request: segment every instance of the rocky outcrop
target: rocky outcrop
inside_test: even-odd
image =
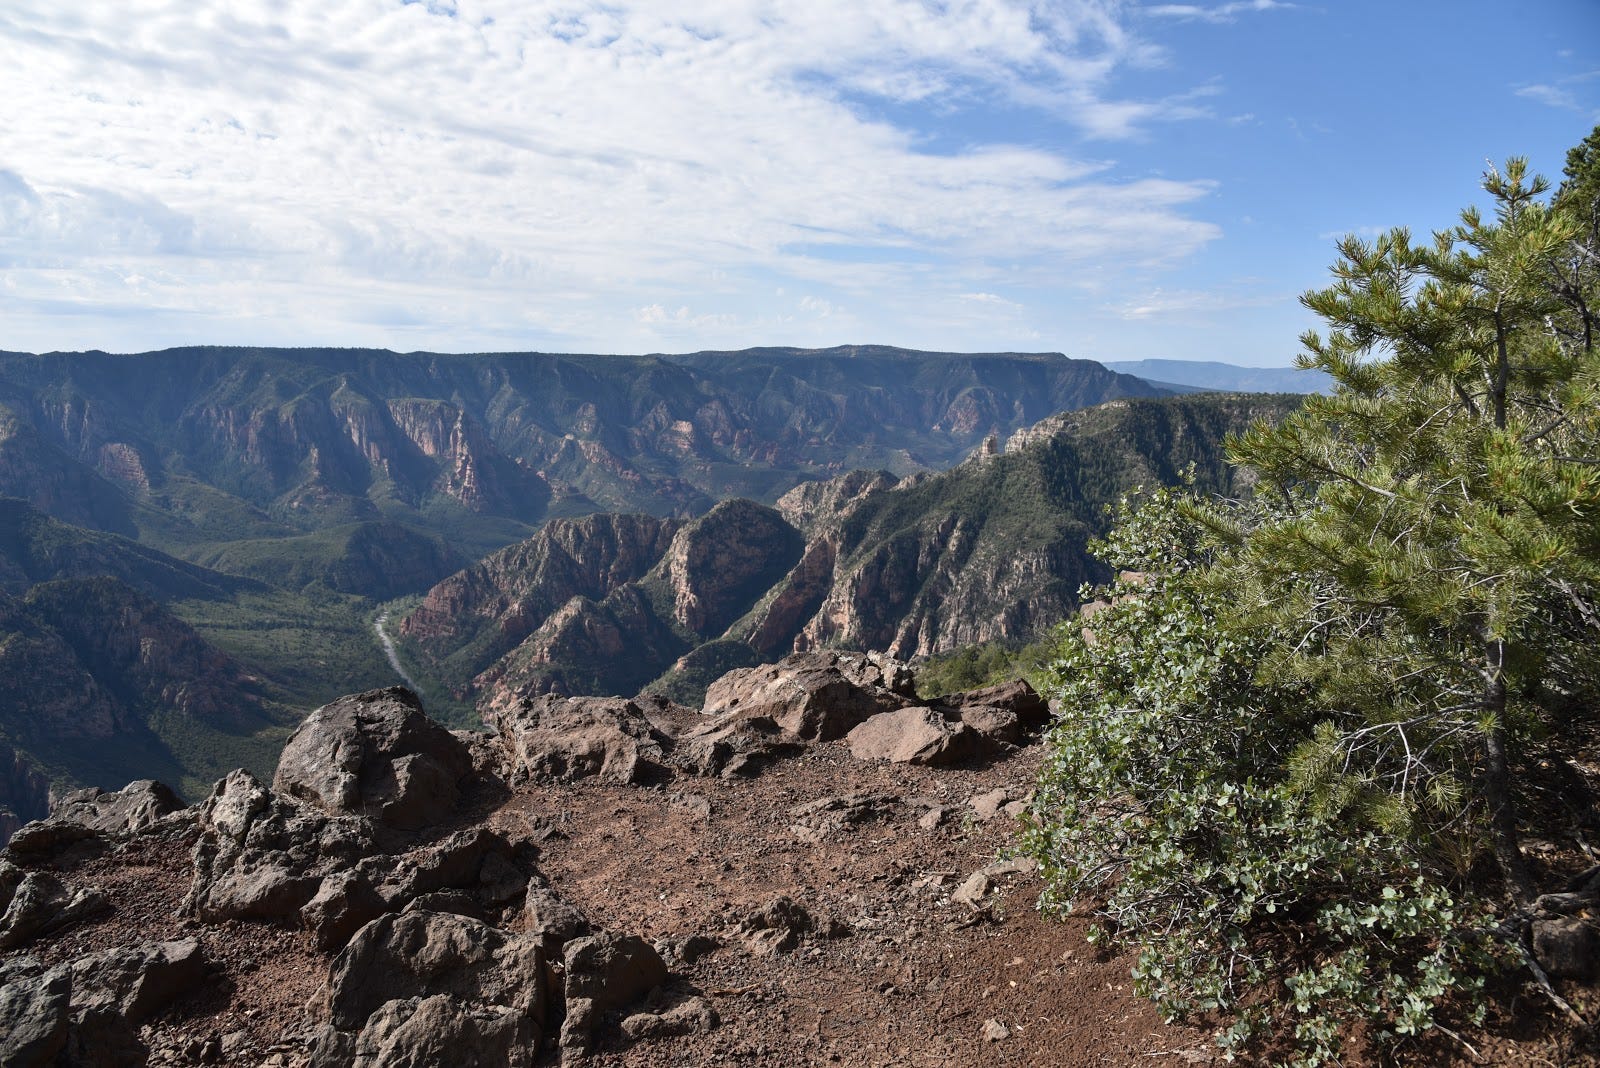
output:
[[[168,786],[154,780],[144,779],[130,783],[119,791],[107,791],[96,788],[88,788],[67,793],[53,806],[48,822],[72,824],[102,835],[117,836],[137,833],[153,827],[161,819],[184,808],[183,802]]]
[[[804,741],[828,741],[844,737],[853,727],[874,715],[916,704],[909,668],[893,660],[866,654],[820,652],[796,654],[776,664],[731,672],[708,688],[703,713],[707,716],[770,720],[786,733]]]
[[[602,782],[622,784],[644,781],[661,771],[671,741],[654,727],[638,704],[617,698],[568,698],[545,696],[523,700],[517,707],[493,714],[487,724],[498,733],[508,758],[512,781],[547,779],[569,781],[593,776]]]
[[[286,918],[297,915],[317,892],[325,875],[355,867],[362,858],[376,852],[371,826],[363,816],[328,816],[276,797],[249,773],[240,769],[219,782],[200,807],[197,819],[200,835],[193,852],[194,878],[183,910],[203,921]]]
[[[0,1063],[19,1068],[64,1064],[98,1068],[144,1065],[149,1052],[139,1038],[138,1026],[173,1001],[193,991],[207,976],[208,962],[196,939],[143,943],[85,955],[47,969],[28,957],[0,964]]]
[[[309,803],[331,816],[364,815],[399,828],[415,829],[448,817],[459,799],[460,782],[472,771],[471,759],[464,744],[425,715],[417,698],[408,688],[397,687],[344,697],[314,711],[289,738],[279,761],[272,788],[281,795]]]
[[[108,904],[102,894],[93,889],[73,889],[49,871],[25,871],[0,858],[0,950],[12,949],[69,927],[107,910]]]

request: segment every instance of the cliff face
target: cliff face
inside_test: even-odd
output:
[[[43,818],[48,814],[50,806],[49,780],[27,758],[7,744],[0,742],[0,842],[6,841],[17,828],[30,821]]]
[[[257,685],[231,659],[150,598],[113,578],[61,579],[38,584],[21,599],[0,593],[0,777],[20,805],[36,793],[25,776],[5,772],[5,753],[15,748],[30,758],[15,765],[34,767],[48,779],[103,786],[157,772],[180,784],[192,768],[197,779],[213,768],[212,754],[220,748],[236,758],[238,744],[272,723],[256,695]],[[0,807],[14,807],[0,792]]]
[[[591,516],[582,520],[551,523],[541,534],[441,583],[400,626],[401,639],[423,659],[440,668],[463,695],[478,695],[494,707],[522,696],[554,692],[634,692],[696,646],[719,636],[796,565],[804,548],[803,538],[772,508],[735,499],[688,523],[637,516]]]
[[[618,524],[638,517],[600,517],[556,527],[440,584],[400,629],[412,649],[452,685],[490,710],[539,692],[630,694],[649,684],[690,702],[711,671],[817,648],[842,647],[886,652],[898,658],[922,657],[977,642],[1028,639],[1075,611],[1080,584],[1105,577],[1087,553],[1087,541],[1104,530],[1106,505],[1137,485],[1172,484],[1191,463],[1200,490],[1230,491],[1232,474],[1221,456],[1222,439],[1255,419],[1290,411],[1293,399],[1210,397],[1122,402],[1051,418],[941,474],[898,479],[884,472],[859,472],[795,488],[771,510],[747,501],[726,502],[699,520],[679,527],[666,545],[636,536],[627,543],[631,574],[609,585],[551,564],[588,551],[603,561],[619,558]]]
[[[433,669],[460,682],[474,676],[529,637],[557,611],[577,597],[599,602],[621,585],[640,578],[663,557],[681,522],[644,515],[601,514],[550,521],[532,538],[502,550],[433,586],[420,606],[398,623],[399,636]]]

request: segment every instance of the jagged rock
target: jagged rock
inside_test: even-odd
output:
[[[977,746],[977,734],[960,720],[949,721],[939,710],[926,707],[910,707],[873,716],[851,730],[846,739],[853,757],[864,760],[882,759],[894,762],[940,766],[956,763],[973,754]]]
[[[0,967],[0,1064],[22,1068],[55,1064],[67,1042],[70,1018],[71,973],[66,964],[46,971],[25,958]]]
[[[147,1054],[136,1029],[146,1018],[198,986],[205,978],[209,966],[198,942],[194,939],[117,948],[77,959],[71,965],[71,1022],[66,1059],[72,1064],[104,1068],[145,1064]]]
[[[533,1065],[538,1046],[527,1043],[528,1024],[517,1018],[517,1010],[508,1006],[467,1007],[445,994],[389,1001],[375,1011],[352,1044],[349,1058],[315,1063],[349,1065],[353,1068],[436,1068],[440,1065],[473,1065],[524,1068]]]
[[[357,930],[389,909],[388,905],[365,874],[355,871],[339,871],[324,877],[315,895],[300,910],[301,921],[304,927],[313,933],[319,949],[333,953],[343,947]]]
[[[523,896],[528,880],[515,864],[516,850],[503,836],[481,827],[459,831],[440,841],[395,858],[393,875],[379,890],[392,907],[421,895],[450,890],[464,891],[488,906],[498,906]]]
[[[592,925],[581,912],[548,887],[530,887],[527,893],[524,910],[528,935],[538,940],[548,960],[561,960],[566,944],[593,931]]]
[[[802,751],[804,741],[780,728],[775,721],[765,716],[743,716],[736,713],[694,727],[680,736],[673,755],[676,764],[699,775],[719,775],[726,778],[755,774],[772,760]]]
[[[52,809],[48,817],[17,829],[8,846],[16,855],[41,856],[55,855],[79,841],[102,836],[118,836],[143,831],[156,825],[163,817],[183,809],[183,803],[167,786],[153,780],[138,780],[115,792],[90,788],[67,793]]]
[[[360,1030],[386,1002],[444,994],[466,1003],[515,1009],[527,1021],[524,1043],[536,1046],[546,1007],[543,958],[536,940],[515,938],[501,930],[461,915],[420,910],[381,916],[364,926],[334,960],[329,979],[331,1023],[340,1030]]]
[[[251,774],[241,768],[220,781],[200,808],[198,819],[200,834],[193,851],[194,877],[182,911],[206,921],[249,918],[277,918],[295,915],[319,891],[324,875],[351,868],[374,851],[372,828],[363,817],[331,817],[276,797]]]
[[[343,697],[312,712],[290,738],[283,751],[272,786],[277,793],[315,805],[330,815],[367,815],[399,828],[414,829],[437,823],[452,811],[459,800],[459,784],[472,770],[472,758],[464,745],[447,730],[426,717],[415,694],[401,686]]]
[[[570,781],[593,776],[603,782],[621,784],[638,782],[661,768],[672,741],[654,728],[641,708],[635,702],[618,698],[580,697],[574,698],[546,695],[522,700],[513,708],[491,712],[486,721],[497,730],[510,758],[514,780],[547,779]]]
[[[569,1055],[587,1050],[604,1014],[632,1003],[665,981],[668,976],[666,965],[653,947],[641,937],[601,931],[595,934],[570,940],[564,948],[566,1015],[560,1035],[560,1047]]]
[[[1015,745],[1023,744],[1049,722],[1050,714],[1048,703],[1024,680],[1015,680],[994,686],[943,696],[933,703],[948,717],[957,718],[977,733],[994,742]]]
[[[99,838],[99,833],[78,823],[47,819],[32,821],[18,828],[7,844],[7,848],[18,857],[46,858],[56,856],[80,842]]]
[[[144,779],[132,782],[118,791],[112,792],[91,788],[70,792],[53,806],[49,821],[76,823],[95,831],[112,835],[135,833],[153,826],[162,818],[185,807],[181,799],[166,785],[155,780]]]
[[[702,711],[706,716],[751,719],[759,717],[770,719],[783,731],[805,741],[827,741],[841,738],[857,725],[876,714],[914,705],[914,697],[902,691],[909,687],[910,669],[897,661],[860,654],[824,651],[793,654],[776,664],[732,671],[709,686]]]
[[[1535,958],[1552,977],[1583,980],[1594,979],[1600,972],[1600,929],[1593,920],[1577,915],[1553,915],[1535,919],[1532,924],[1532,941]]]
[[[107,910],[109,906],[103,896],[95,889],[71,890],[53,873],[42,871],[23,871],[4,859],[0,859],[0,950],[14,948],[34,939],[63,929]]]
[[[170,942],[150,942],[135,946],[116,948],[79,958],[71,964],[72,984],[71,1004],[75,1013],[115,1015],[136,1024],[196,987],[208,974],[209,964],[198,940],[189,938]]]
[[[625,1018],[620,1028],[628,1039],[635,1041],[651,1038],[659,1038],[708,1033],[719,1025],[721,1019],[706,999],[697,996],[689,998],[658,1013],[638,1013]]]

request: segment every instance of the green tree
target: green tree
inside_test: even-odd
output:
[[[1600,689],[1600,357],[1595,347],[1597,135],[1575,154],[1554,205],[1520,159],[1484,176],[1493,211],[1465,210],[1458,225],[1418,244],[1406,230],[1340,242],[1333,284],[1302,299],[1329,327],[1303,336],[1302,366],[1327,371],[1338,387],[1275,425],[1258,425],[1233,444],[1231,458],[1258,476],[1249,501],[1175,501],[1161,494],[1127,515],[1103,548],[1108,563],[1147,574],[1102,592],[1112,603],[1082,631],[1063,631],[1050,687],[1061,708],[1026,843],[1046,875],[1046,907],[1098,898],[1103,930],[1138,949],[1137,983],[1172,1015],[1205,1008],[1242,1013],[1231,1039],[1287,1030],[1305,1064],[1336,1058],[1343,1027],[1365,1018],[1379,1040],[1438,1026],[1436,1006],[1480,986],[1490,931],[1509,932],[1536,888],[1520,847],[1518,756]],[[1469,872],[1481,853],[1492,854],[1506,893],[1483,896]],[[1265,984],[1288,994],[1289,1010],[1274,1016],[1273,1001],[1245,996]]]
[[[1350,237],[1341,243],[1335,284],[1302,299],[1331,325],[1327,337],[1308,332],[1300,364],[1329,372],[1339,386],[1275,427],[1257,426],[1236,443],[1232,456],[1281,493],[1312,486],[1303,506],[1238,538],[1226,572],[1246,624],[1272,619],[1301,637],[1269,658],[1276,675],[1309,685],[1333,725],[1298,761],[1323,797],[1382,800],[1391,819],[1456,818],[1459,800],[1481,802],[1505,885],[1519,903],[1532,898],[1533,884],[1520,851],[1510,752],[1519,727],[1543,712],[1551,676],[1566,666],[1552,661],[1553,633],[1570,620],[1594,622],[1600,576],[1600,375],[1593,346],[1570,329],[1581,312],[1563,299],[1551,270],[1582,237],[1577,219],[1538,200],[1549,186],[1516,159],[1484,179],[1496,206],[1492,220],[1469,208],[1458,227],[1419,247],[1400,229],[1369,244]]]

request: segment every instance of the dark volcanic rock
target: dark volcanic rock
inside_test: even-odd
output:
[[[426,717],[416,696],[406,688],[396,687],[343,697],[313,712],[291,736],[280,759],[273,786],[278,793],[314,804],[330,815],[367,815],[401,828],[414,829],[438,822],[452,811],[459,799],[459,782],[473,770],[467,749],[451,733]]]
[[[109,907],[102,895],[94,889],[71,890],[53,873],[46,871],[24,871],[0,858],[0,950],[14,948],[41,936],[56,932],[104,911]]]
[[[130,783],[121,790],[112,792],[91,788],[68,793],[53,807],[50,820],[76,823],[105,834],[136,833],[153,825],[164,816],[184,808],[183,803],[169,787],[154,780],[145,779]]]
[[[194,989],[208,975],[209,965],[197,939],[187,939],[117,948],[79,958],[71,964],[73,1013],[81,1020],[93,1016],[116,1016],[136,1026],[161,1008]]]
[[[665,981],[668,975],[666,966],[653,946],[638,936],[601,932],[569,941],[563,950],[566,979],[566,1018],[562,1026],[560,1042],[563,1052],[580,1053],[588,1049],[594,1034],[605,1014],[634,1002]]]
[[[44,972],[30,960],[24,959],[0,966],[0,1064],[22,1068],[54,1064],[67,1042],[70,1017],[71,974],[65,964]]]
[[[353,867],[360,859],[375,852],[370,823],[359,817],[332,817],[276,797],[247,771],[237,770],[218,783],[199,811],[200,836],[194,848],[194,877],[183,911],[205,921],[286,917],[296,914],[319,890],[323,876]]]
[[[381,917],[362,928],[334,961],[329,978],[331,1022],[317,1037],[313,1065],[406,1065],[461,1064],[531,1065],[537,1054],[546,1015],[547,990],[543,955],[536,940],[521,939],[462,915],[416,910]]]
[[[548,695],[523,700],[516,708],[491,714],[488,725],[497,730],[510,760],[513,779],[553,779],[569,781],[594,776],[603,782],[621,784],[639,782],[661,768],[671,741],[652,724],[638,704],[624,699],[589,697],[570,698]]]

